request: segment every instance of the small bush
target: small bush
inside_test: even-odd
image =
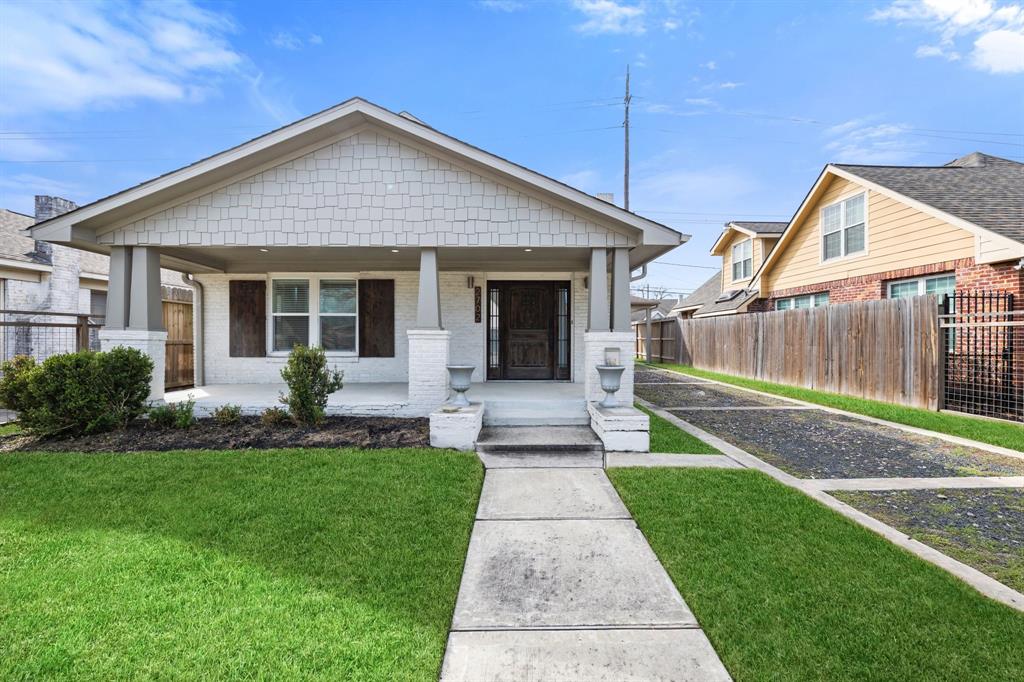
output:
[[[292,418],[286,410],[278,407],[269,407],[261,415],[261,421],[264,425],[271,426],[277,426],[285,424],[292,423]]]
[[[342,373],[328,368],[325,353],[322,348],[296,345],[289,355],[286,366],[281,370],[281,375],[289,389],[288,396],[281,396],[281,401],[287,408],[294,421],[301,424],[319,424],[323,419],[329,394],[342,388]]]
[[[83,351],[52,356],[27,374],[28,388],[19,412],[19,419],[26,429],[44,436],[92,434],[124,427],[127,423],[143,414],[149,393],[153,364],[150,358],[136,349],[117,347],[108,352]]]
[[[4,361],[0,366],[0,407],[20,412],[28,403],[29,397],[29,376],[38,367],[33,357],[25,355],[17,355],[10,360]]]
[[[152,423],[162,427],[185,429],[189,428],[195,421],[194,413],[195,399],[189,398],[188,400],[178,403],[171,403],[151,408],[148,415]]]
[[[238,423],[240,421],[242,409],[240,405],[234,404],[226,404],[217,407],[212,412],[212,417],[218,424],[225,425],[230,425]]]

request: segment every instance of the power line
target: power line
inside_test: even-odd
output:
[[[719,270],[719,267],[707,266],[694,265],[688,264],[672,263],[664,261],[655,260],[651,262],[654,264],[666,265],[670,266],[688,268],[700,269],[715,270]]]

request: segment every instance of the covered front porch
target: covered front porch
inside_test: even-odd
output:
[[[472,401],[483,405],[483,422],[490,425],[580,425],[589,423],[583,384],[568,382],[488,382],[473,383],[466,395]],[[352,416],[417,416],[420,412],[408,402],[409,388],[407,382],[384,382],[380,383],[350,383],[328,397],[327,415]],[[284,383],[257,383],[253,384],[215,384],[164,393],[167,403],[178,403],[194,399],[196,414],[205,416],[223,405],[240,405],[244,414],[257,415],[269,407],[280,406],[279,397],[288,390]]]

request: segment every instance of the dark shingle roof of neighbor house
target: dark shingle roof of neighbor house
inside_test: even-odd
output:
[[[910,167],[833,164],[837,168],[921,202],[995,233],[1020,242],[1024,242],[1024,164],[974,151],[941,167]]]
[[[759,234],[781,234],[789,223],[782,221],[732,221],[725,226],[734,225]]]
[[[0,209],[0,258],[22,262],[44,265],[50,264],[35,252],[35,241],[24,230],[35,223],[35,218],[5,209]]]
[[[722,281],[721,270],[717,270],[711,277],[690,294],[679,302],[673,309],[677,311],[706,305],[713,302],[718,298],[722,291]]]
[[[711,314],[715,314],[726,313],[736,311],[759,295],[758,290],[754,289],[737,289],[724,291],[713,301],[703,306],[694,312],[694,316],[705,316]]]

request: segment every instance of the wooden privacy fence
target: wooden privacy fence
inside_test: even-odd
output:
[[[680,330],[678,317],[651,321],[651,360],[663,362],[679,362],[679,346]],[[641,321],[636,327],[636,357],[646,358],[647,350],[646,346],[647,334],[646,322]]]
[[[672,335],[663,329],[652,333],[655,348],[654,359],[681,363],[708,370],[773,382],[930,409],[938,409],[942,393],[940,369],[943,355],[938,319],[938,302],[933,295],[912,298],[872,301],[804,309],[671,321],[677,326],[678,342],[673,344],[665,340]]]

